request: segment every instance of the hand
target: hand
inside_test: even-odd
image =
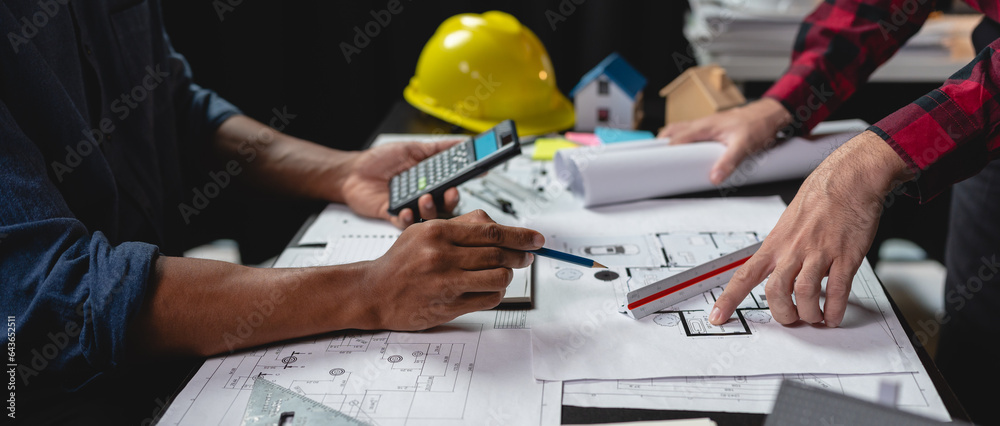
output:
[[[512,277],[512,268],[524,268],[533,261],[533,255],[524,251],[541,248],[545,239],[538,231],[495,224],[481,209],[450,220],[434,220],[414,225],[406,229],[386,254],[368,264],[363,283],[375,322],[370,329],[417,330],[429,328],[451,320],[464,313],[493,308],[499,304]]]
[[[672,145],[703,141],[719,141],[727,147],[722,157],[714,164],[709,176],[711,182],[715,185],[721,185],[748,155],[767,149],[772,142],[778,130],[792,121],[792,117],[778,101],[770,98],[764,98],[741,107],[731,109],[692,121],[669,124],[658,136],[662,138],[669,137]]]
[[[867,131],[852,139],[828,157],[806,180],[758,252],[738,270],[716,303],[709,317],[710,323],[718,325],[727,321],[739,304],[753,288],[766,279],[765,293],[772,315],[777,322],[787,325],[801,320],[811,323],[823,322],[830,327],[839,326],[844,318],[853,278],[872,242],[882,210],[884,198],[892,188],[912,177],[906,165],[888,144],[872,132]],[[819,305],[822,278],[829,276],[823,309]]]
[[[432,143],[396,143],[379,146],[362,152],[350,162],[350,169],[341,189],[345,203],[354,211],[360,215],[388,220],[399,228],[405,228],[414,223],[414,213],[408,208],[401,211],[398,216],[392,216],[388,213],[389,203],[389,183],[392,177],[414,166],[423,160],[458,143],[458,140]],[[427,219],[437,218],[439,214],[450,214],[458,204],[459,194],[457,188],[449,188],[444,194],[444,204],[439,212],[431,194],[426,194],[418,200],[420,217]]]

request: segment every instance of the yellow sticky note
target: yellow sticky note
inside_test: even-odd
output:
[[[538,138],[534,144],[534,151],[532,157],[533,160],[552,160],[558,150],[578,147],[577,144],[565,139],[559,138]]]

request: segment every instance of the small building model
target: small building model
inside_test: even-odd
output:
[[[646,78],[616,53],[612,53],[591,70],[586,73],[570,93],[573,99],[576,116],[575,129],[579,131],[591,131],[600,126],[623,129],[635,129],[642,118],[642,91],[647,83]]]
[[[744,104],[746,100],[738,88],[726,74],[724,69],[716,65],[710,65],[689,68],[669,84],[660,90],[659,95],[666,98],[666,107],[665,120],[667,124],[697,119],[730,108]]]

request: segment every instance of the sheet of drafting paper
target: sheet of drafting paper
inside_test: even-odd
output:
[[[563,402],[567,405],[586,407],[649,409],[662,410],[686,410],[711,412],[770,413],[782,381],[786,379],[803,382],[832,391],[878,403],[878,391],[882,382],[898,385],[898,395],[894,405],[898,409],[942,421],[951,421],[950,416],[925,369],[921,366],[918,372],[857,375],[811,374],[792,374],[752,376],[677,377],[630,380],[585,380],[564,382]]]
[[[767,235],[785,207],[778,198],[732,198],[720,199],[658,200],[567,212],[554,219],[547,216],[537,218],[532,225],[547,237],[546,246],[581,255],[588,252],[633,259],[634,264],[607,261],[611,269],[594,271],[542,258],[535,260],[535,310],[531,311],[534,377],[543,380],[610,379],[637,379],[653,377],[809,373],[850,374],[918,371],[919,362],[869,265],[865,262],[854,279],[849,306],[841,328],[808,325],[784,326],[771,319],[762,285],[752,291],[728,323],[718,327],[709,324],[706,317],[722,288],[714,289],[638,321],[620,313],[624,293],[729,252]]]
[[[568,183],[574,194],[582,198],[587,207],[716,189],[708,179],[711,168],[727,148],[719,142],[706,142],[669,146],[669,139],[650,140],[560,151],[556,154],[555,165],[557,174]],[[718,189],[729,193],[739,186],[805,177],[830,153],[846,141],[867,127],[866,123],[856,120],[818,126],[813,139],[796,137],[782,142],[758,155],[749,156]]]
[[[159,423],[165,425],[239,425],[256,377],[263,377],[302,395],[370,424],[383,425],[439,425],[506,424],[543,425],[559,424],[561,383],[536,381],[532,376],[530,362],[530,338],[525,317],[514,311],[486,311],[468,314],[442,326],[423,332],[368,332],[334,333],[272,344],[267,346],[208,359],[173,402]]]
[[[330,204],[321,213],[304,235],[302,239],[312,244],[319,242],[325,243],[325,248],[309,247],[292,247],[285,250],[278,258],[272,267],[308,267],[344,264],[377,259],[388,251],[402,232],[398,229],[385,221],[359,217],[344,205]],[[512,280],[505,293],[504,302],[517,303],[530,301],[532,284],[531,277],[531,266],[514,270]]]

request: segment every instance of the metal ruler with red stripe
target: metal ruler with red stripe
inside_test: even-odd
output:
[[[752,255],[756,253],[764,242],[760,242],[710,261],[644,287],[631,291],[627,295],[627,314],[634,319],[640,319],[718,286],[725,284],[732,278],[738,268],[749,260]]]

